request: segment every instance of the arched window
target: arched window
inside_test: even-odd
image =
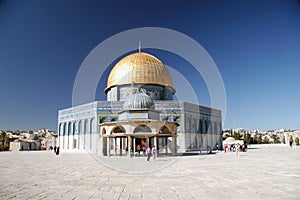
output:
[[[208,128],[208,123],[206,119],[205,118],[203,125],[203,133],[206,134],[207,134]]]
[[[180,123],[180,117],[176,116],[178,117],[174,117],[173,121],[179,123]]]
[[[218,134],[218,123],[216,122],[214,122],[214,127],[213,125],[214,130],[214,134]]]
[[[65,136],[67,132],[66,131],[67,127],[67,123],[64,123],[63,130],[63,136]]]
[[[73,122],[72,130],[72,134],[74,137],[75,133],[76,127],[76,122]]]
[[[189,132],[190,128],[190,118],[188,117],[186,118],[185,127],[187,132]]]
[[[206,133],[209,134],[210,134],[212,129],[211,128],[211,122],[208,118],[206,126]]]
[[[133,132],[135,133],[142,132],[153,132],[151,130],[148,126],[144,125],[140,125],[136,127]]]
[[[82,134],[82,127],[83,129],[82,125],[82,121],[80,120],[78,123],[78,134],[79,136],[81,132]]]
[[[96,125],[95,124],[95,120],[93,117],[90,122],[90,132],[92,133],[96,132],[95,129]]]
[[[219,122],[219,126],[218,124],[219,129],[219,133],[222,134],[223,130],[222,129],[222,122]]]
[[[84,133],[86,134],[87,132],[88,134],[90,129],[89,124],[89,120],[86,119],[85,122],[85,128]]]
[[[59,126],[59,132],[58,133],[60,137],[63,133],[63,123],[60,123]]]
[[[114,128],[113,129],[111,132],[112,133],[125,133],[125,129],[121,126],[118,126]]]
[[[196,119],[193,119],[192,122],[191,131],[192,133],[196,133],[197,131],[197,124]]]
[[[162,134],[170,133],[170,129],[169,131],[168,127],[164,126],[160,129],[159,133]]]
[[[100,123],[103,123],[107,121],[107,118],[105,117],[100,117],[100,121],[99,119]]]
[[[202,135],[203,133],[203,121],[204,120],[200,119],[199,124],[199,131]]]
[[[72,134],[71,133],[71,122],[69,122],[68,125],[68,135]]]

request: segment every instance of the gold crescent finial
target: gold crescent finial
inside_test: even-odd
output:
[[[141,41],[139,41],[139,43],[138,52],[141,53]]]

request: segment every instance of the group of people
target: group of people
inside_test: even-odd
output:
[[[224,146],[224,150],[225,154],[227,152],[236,152],[238,156],[239,151],[240,152],[246,153],[244,152],[246,152],[248,147],[247,148],[247,143],[243,143],[242,145],[238,143],[234,144],[228,145],[226,143]]]
[[[54,150],[54,154],[59,155],[60,151],[60,147],[56,147],[55,145],[54,149],[51,145],[50,148],[51,151]]]
[[[141,147],[139,144],[136,148],[137,152],[138,152],[138,156],[142,155],[141,154],[142,151],[144,156],[145,155],[146,155],[147,152],[147,161],[150,161],[151,156],[153,155],[153,159],[155,160],[156,156],[156,148],[154,145],[152,148],[148,147],[147,150],[145,146]]]

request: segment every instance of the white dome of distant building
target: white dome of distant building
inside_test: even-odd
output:
[[[283,128],[282,128],[278,131],[281,132],[285,132],[287,131]]]
[[[244,143],[243,140],[236,140],[232,137],[230,137],[226,138],[223,142],[223,145],[227,145],[226,144],[228,145],[240,143],[238,144],[242,145]]]

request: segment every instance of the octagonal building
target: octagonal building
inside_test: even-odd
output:
[[[173,81],[169,71],[161,61],[153,55],[140,51],[124,57],[113,67],[108,77],[107,84],[105,91],[107,97],[107,101],[96,101],[74,107],[64,109],[58,111],[58,125],[59,145],[62,150],[82,151],[86,151],[103,156],[123,155],[136,154],[137,146],[144,148],[156,146],[158,154],[173,155],[190,151],[208,151],[213,150],[217,146],[222,147],[222,124],[221,111],[219,110],[178,100],[173,100],[173,95],[177,92],[173,86]]]

